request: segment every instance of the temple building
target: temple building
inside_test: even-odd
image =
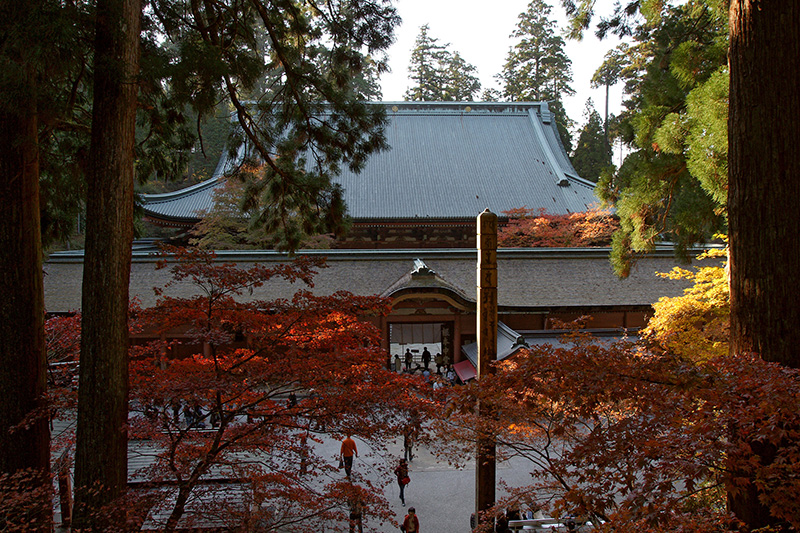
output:
[[[299,254],[326,256],[328,265],[315,276],[314,294],[326,295],[344,289],[359,295],[381,295],[390,299],[393,309],[388,316],[375,320],[390,356],[411,352],[417,363],[424,348],[453,362],[463,380],[470,377],[476,337],[476,216],[487,208],[499,215],[514,208],[543,209],[552,214],[579,213],[598,203],[591,183],[577,176],[568,159],[546,103],[458,103],[388,103],[387,139],[392,149],[373,155],[359,175],[344,169],[336,181],[342,185],[353,226],[352,233],[329,250],[300,250]],[[498,250],[498,353],[502,357],[531,342],[556,342],[561,322],[591,315],[586,327],[599,333],[619,335],[642,328],[660,296],[679,296],[688,283],[657,277],[677,264],[670,249],[659,250],[639,260],[627,279],[618,279],[611,269],[608,248],[511,248]],[[238,161],[223,156],[212,179],[172,194],[145,195],[145,215],[152,223],[187,228],[196,223],[202,211],[211,208],[214,190]],[[45,296],[48,313],[68,312],[80,309],[83,257],[80,251],[52,254],[46,264]],[[147,306],[156,303],[152,288],[168,282],[168,272],[157,269],[152,247],[134,248],[130,294]],[[217,260],[247,265],[287,261],[285,253],[266,251],[220,251]],[[252,299],[289,298],[298,287],[282,282],[272,282],[253,291]],[[189,296],[190,284],[176,284],[166,295]]]

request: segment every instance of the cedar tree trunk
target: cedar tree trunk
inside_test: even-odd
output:
[[[41,234],[40,229],[39,170],[35,84],[32,69],[28,68],[23,80],[26,96],[15,101],[16,111],[5,107],[0,113],[0,205],[4,206],[0,220],[0,276],[3,293],[0,299],[0,474],[14,474],[24,470],[33,475],[33,486],[25,484],[17,489],[45,487],[37,502],[25,502],[26,510],[45,520],[41,527],[48,530],[52,514],[48,512],[43,516],[37,506],[43,504],[45,511],[52,508],[49,499],[49,420],[44,395],[46,387],[46,355],[44,331],[44,313]],[[4,520],[0,517],[0,529],[4,529]],[[23,428],[26,418],[33,422]]]
[[[127,473],[128,313],[128,296],[133,228],[133,209],[134,153],[141,12],[140,0],[99,0],[97,5],[93,118],[88,184],[86,245],[83,281],[82,324],[75,480],[76,491],[74,526],[101,531],[104,519],[112,519],[118,526],[121,516],[114,511],[100,509],[118,500],[126,491]]]
[[[800,126],[800,2],[784,0],[731,0],[730,12],[729,193],[728,197],[731,289],[731,353],[756,353],[766,360],[794,367],[800,366],[800,299],[796,291],[800,283]],[[758,489],[752,484],[744,490],[728,494],[731,510],[751,528],[763,526],[772,522],[768,509],[758,501]],[[754,450],[766,464],[775,452],[753,442]]]

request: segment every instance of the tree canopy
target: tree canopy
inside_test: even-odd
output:
[[[618,10],[615,17],[601,23],[601,30],[632,36],[634,44],[621,48],[607,59],[604,71],[618,72],[629,98],[615,125],[622,139],[632,149],[617,173],[608,173],[599,181],[597,191],[602,200],[615,207],[621,221],[621,230],[615,237],[613,262],[617,272],[624,275],[636,253],[651,250],[661,240],[673,241],[681,258],[692,244],[705,242],[726,227],[725,209],[727,156],[727,13],[722,3],[715,0],[696,0],[675,5],[664,2],[642,4],[642,18],[633,17],[639,12],[633,7]]]
[[[523,101],[548,101],[555,116],[561,138],[569,153],[572,145],[570,130],[572,125],[563,107],[563,97],[573,95],[572,82],[571,61],[564,50],[565,42],[557,33],[555,21],[550,18],[552,7],[543,0],[532,0],[525,11],[519,15],[517,26],[511,37],[519,41],[509,51],[502,71],[498,76],[502,86],[502,96],[510,100]]]
[[[307,290],[324,261],[306,258],[273,267],[257,265],[248,268],[216,262],[213,252],[168,248],[158,267],[170,269],[173,281],[156,289],[160,297],[155,306],[138,313],[137,328],[168,339],[178,331],[190,331],[184,342],[191,351],[188,357],[170,357],[176,342],[156,341],[134,350],[131,394],[136,403],[132,430],[136,437],[147,439],[157,451],[154,463],[141,473],[151,482],[177,486],[177,496],[170,498],[162,491],[144,495],[151,505],[167,506],[166,531],[174,531],[188,511],[187,506],[193,495],[202,492],[206,509],[195,511],[195,521],[212,517],[240,527],[274,530],[302,521],[304,528],[348,520],[348,498],[357,493],[367,514],[383,522],[391,514],[381,488],[356,475],[346,480],[315,447],[323,440],[351,433],[369,444],[374,451],[382,450],[399,435],[412,410],[420,417],[427,404],[422,382],[387,371],[379,331],[368,319],[387,313],[387,302],[379,297],[360,297],[343,291],[329,296],[316,296]],[[264,284],[285,282],[303,284],[290,300],[263,301],[244,297]],[[225,476],[241,489],[240,501],[226,500],[227,485],[216,490],[204,481],[210,476]],[[194,296],[168,297],[170,285],[191,281]],[[242,461],[246,456],[262,458],[256,461]]]
[[[420,32],[415,42],[409,67],[409,75],[413,85],[406,90],[405,100],[426,101],[471,101],[478,96],[481,86],[477,76],[477,69],[462,58],[458,52],[452,52],[448,50],[449,44],[442,45],[438,43],[438,39],[429,35],[429,25],[420,26]]]
[[[603,122],[599,114],[595,109],[590,98],[586,104],[584,115],[586,122],[579,131],[578,139],[571,157],[572,164],[579,176],[596,183],[603,172],[612,172],[612,152],[605,135]]]

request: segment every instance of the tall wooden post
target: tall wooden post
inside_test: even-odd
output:
[[[477,274],[477,332],[478,354],[477,379],[481,379],[492,371],[491,364],[497,357],[497,216],[487,209],[477,217],[477,243],[478,251]],[[488,521],[480,515],[495,504],[496,446],[494,435],[482,430],[478,433],[476,445],[476,524]],[[477,406],[478,414],[481,419],[493,417],[492,408],[484,402],[479,402]]]

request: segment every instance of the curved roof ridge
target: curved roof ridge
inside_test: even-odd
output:
[[[404,274],[388,287],[379,295],[383,297],[389,297],[401,291],[408,289],[412,290],[429,289],[443,289],[455,294],[464,301],[474,303],[475,299],[470,297],[457,285],[448,281],[434,270],[429,269],[421,259],[415,259],[413,262],[413,268]]]
[[[162,193],[152,193],[142,194],[141,196],[146,204],[150,204],[173,200],[192,195],[207,188],[215,186],[217,183],[223,176],[216,176],[207,179],[185,188],[173,191]]]

